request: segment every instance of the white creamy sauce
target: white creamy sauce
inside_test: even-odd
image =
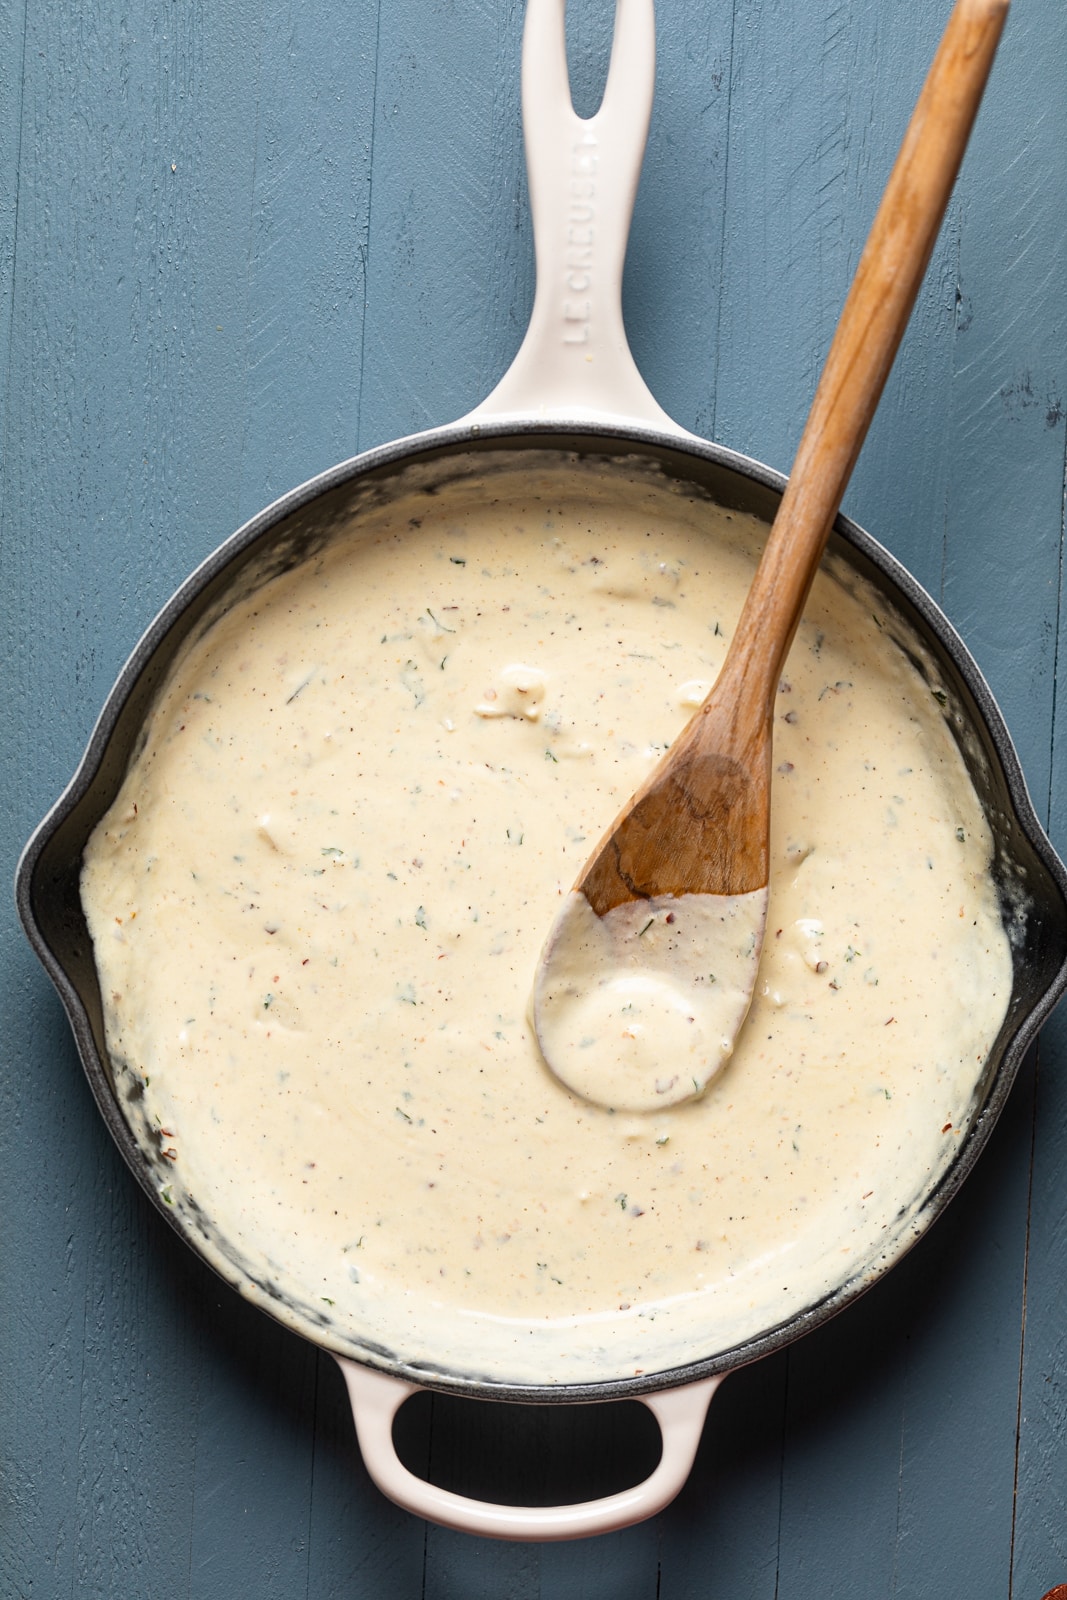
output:
[[[761,889],[742,895],[686,894],[626,902],[597,916],[582,891],[571,891],[564,900],[537,965],[532,1004],[534,1026],[546,1063],[561,1081],[585,1099],[616,1110],[649,1111],[695,1099],[728,1062],[751,1001],[764,936],[768,893]]]
[[[161,1190],[223,1272],[250,1296],[338,1350],[393,1352],[412,1364],[517,1383],[622,1378],[713,1354],[780,1323],[897,1252],[968,1124],[978,1080],[1011,994],[1011,960],[988,871],[991,835],[935,696],[890,637],[867,597],[820,575],[786,667],[776,714],[770,902],[756,995],[732,1057],[699,1098],[630,1115],[571,1092],[544,1067],[526,1011],[545,934],[592,846],[679,731],[720,668],[765,529],[636,468],[627,474],[540,455],[495,474],[476,461],[435,494],[413,481],[394,505],[368,506],[306,563],[267,582],[185,647],[155,705],[129,776],[86,848],[82,883],[119,1095],[157,1156]],[[682,1024],[657,1020],[661,1054],[637,1052],[657,1083],[687,1071]]]

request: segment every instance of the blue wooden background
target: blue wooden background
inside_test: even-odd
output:
[[[791,1350],[730,1378],[714,1405],[693,1478],[672,1509],[625,1534],[561,1547],[501,1546],[426,1526],[382,1501],[361,1469],[334,1364],[225,1292],[150,1213],[98,1123],[57,1001],[6,910],[1,934],[0,1399],[3,1456],[2,1597],[375,1600],[655,1600],[1038,1596],[1067,1577],[1067,1022],[1053,1018],[973,1179],[927,1240],[862,1303]],[[0,352],[3,872],[73,769],[110,682],[143,626],[189,568],[263,503],[355,450],[461,415],[489,390],[519,343],[533,288],[518,102],[520,0],[0,0]],[[683,424],[786,470],[852,268],[946,11],[940,0],[660,0],[658,96],[627,271],[626,310],[635,354],[658,400]],[[939,596],[981,663],[1014,731],[1034,798],[1061,850],[1067,843],[1065,710],[1056,675],[1067,637],[1061,602],[1067,374],[1067,13],[1060,0],[1016,0],[976,133],[915,317],[845,505]],[[409,1424],[411,1452],[452,1477],[517,1453],[506,1417],[478,1430],[467,1407],[436,1403]],[[592,111],[606,57],[611,0],[571,0],[577,109]]]

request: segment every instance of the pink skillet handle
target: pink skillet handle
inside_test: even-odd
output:
[[[654,0],[616,0],[615,28],[609,72],[601,107],[591,119],[580,119],[573,110],[566,57],[564,0],[528,0],[522,54],[522,106],[536,262],[536,290],[529,328],[513,363],[492,393],[464,421],[504,417],[585,419],[650,426],[676,435],[685,433],[658,405],[638,371],[628,345],[622,317],[622,278],[628,235],[651,112],[655,70]]]
[[[443,1526],[478,1535],[516,1541],[562,1541],[619,1530],[656,1514],[674,1498],[687,1480],[700,1439],[707,1409],[721,1376],[638,1398],[655,1416],[662,1435],[662,1459],[647,1480],[626,1491],[585,1503],[548,1507],[513,1507],[474,1500],[437,1487],[409,1472],[401,1463],[393,1446],[392,1427],[398,1409],[420,1387],[362,1366],[342,1357],[336,1357],[347,1385],[361,1451],[370,1476],[384,1494],[406,1510]]]

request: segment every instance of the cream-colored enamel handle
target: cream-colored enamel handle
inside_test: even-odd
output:
[[[651,1476],[631,1489],[595,1501],[551,1507],[513,1507],[474,1500],[437,1487],[409,1472],[398,1459],[392,1437],[393,1421],[401,1405],[420,1388],[336,1356],[347,1385],[360,1447],[368,1472],[381,1491],[401,1507],[429,1521],[472,1534],[514,1541],[564,1541],[622,1529],[655,1514],[672,1501],[687,1479],[700,1439],[707,1409],[721,1376],[638,1398],[655,1416],[662,1435],[662,1456]]]
[[[536,261],[535,299],[527,334],[510,368],[490,395],[465,421],[511,416],[622,421],[683,433],[659,406],[639,374],[627,342],[622,315],[622,276],[628,235],[651,112],[655,66],[653,0],[616,0],[614,40],[602,106],[591,119],[580,119],[573,110],[566,57],[564,0],[528,0],[522,54],[522,105]]]

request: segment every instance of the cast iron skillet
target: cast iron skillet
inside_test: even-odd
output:
[[[210,1219],[178,1214],[161,1200],[167,1162],[109,1067],[96,967],[79,897],[80,860],[90,832],[111,804],[140,741],[150,706],[181,644],[215,613],[305,557],[370,501],[381,503],[412,464],[446,478],[546,449],[611,470],[638,459],[723,506],[772,521],[784,484],[781,474],[678,429],[651,397],[630,357],[620,313],[623,256],[651,107],[654,51],[652,0],[618,0],[612,62],[603,105],[590,121],[577,119],[570,104],[563,31],[564,0],[529,0],[523,55],[523,104],[537,260],[537,290],[529,331],[512,367],[482,407],[454,425],[395,442],[339,465],[283,497],[232,536],[189,577],[148,629],[119,675],[70,785],[29,841],[19,866],[15,892],[25,931],[61,995],[97,1105],[133,1174],[168,1224],[246,1296],[335,1355],[344,1371],[367,1467],[385,1492],[409,1509],[449,1525],[505,1538],[571,1538],[623,1526],[661,1509],[683,1484],[700,1438],[706,1406],[723,1375],[815,1328],[850,1302],[904,1254],[957,1192],[984,1146],[1027,1047],[1067,985],[1067,874],[1039,825],[1004,721],[973,659],[936,604],[894,558],[856,525],[839,515],[827,554],[839,572],[865,582],[882,598],[886,623],[940,699],[996,841],[993,871],[1013,952],[1014,978],[1008,1013],[987,1062],[967,1130],[950,1165],[883,1255],[803,1312],[734,1348],[636,1379],[565,1385],[504,1385],[448,1369],[448,1351],[430,1371],[396,1352],[360,1346],[319,1311],[283,1303],[269,1283],[250,1283],[237,1258],[210,1230]],[[401,1403],[421,1385],[487,1398],[541,1403],[639,1398],[656,1414],[663,1438],[662,1460],[650,1478],[626,1492],[577,1506],[514,1509],[467,1500],[408,1474],[393,1451],[391,1423]]]

